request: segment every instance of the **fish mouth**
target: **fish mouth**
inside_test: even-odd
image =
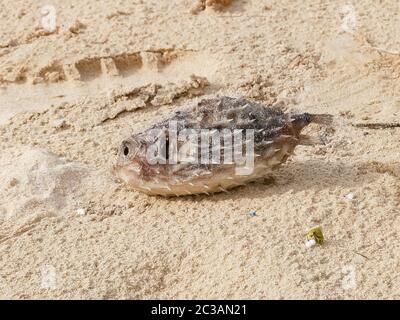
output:
[[[117,177],[117,178],[121,178],[120,175],[121,169],[122,171],[123,166],[122,166],[119,164],[113,164],[111,167],[111,174]]]
[[[113,175],[117,175],[119,167],[117,164],[113,164],[111,167],[111,172]]]
[[[139,183],[140,177],[140,168],[138,165],[132,164],[126,165],[114,164],[112,167],[112,172],[116,177],[120,179],[127,184],[135,185]]]

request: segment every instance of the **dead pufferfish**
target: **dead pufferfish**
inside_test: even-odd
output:
[[[174,113],[167,119],[142,132],[133,135],[123,141],[118,151],[117,160],[113,168],[116,175],[134,189],[151,195],[176,196],[195,194],[221,192],[247,183],[269,175],[273,169],[287,160],[297,145],[314,145],[318,139],[301,134],[302,129],[310,123],[329,125],[332,121],[332,116],[327,114],[291,114],[241,98],[222,97],[202,100],[195,104]]]

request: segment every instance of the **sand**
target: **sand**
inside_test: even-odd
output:
[[[396,0],[386,1],[360,0],[350,5],[348,1],[281,0],[251,1],[58,1],[2,1],[0,17],[0,298],[6,299],[146,299],[150,298],[197,299],[400,299],[400,127],[377,129],[354,126],[365,123],[400,123],[400,3]],[[307,133],[323,136],[327,145],[311,147],[299,146],[294,156],[268,179],[222,194],[173,198],[152,197],[130,190],[114,178],[110,170],[117,148],[124,137],[140,131],[188,103],[215,95],[241,96],[289,111],[323,112],[335,115],[333,128],[309,127]],[[326,243],[308,249],[305,245],[307,231],[316,225],[322,226]],[[51,4],[56,11],[56,26],[53,31],[43,27],[42,7]]]

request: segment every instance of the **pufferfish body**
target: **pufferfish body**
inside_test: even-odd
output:
[[[134,189],[151,195],[177,196],[195,194],[209,194],[228,190],[269,175],[273,169],[286,161],[297,145],[312,145],[316,141],[311,137],[301,134],[302,129],[310,123],[329,125],[332,121],[332,116],[325,114],[291,114],[240,98],[220,97],[218,98],[205,99],[172,114],[168,119],[156,124],[144,131],[133,135],[123,141],[119,149],[114,171],[118,177]]]

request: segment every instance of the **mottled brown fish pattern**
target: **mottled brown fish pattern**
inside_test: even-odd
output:
[[[273,169],[287,160],[297,145],[313,145],[317,139],[301,134],[302,129],[312,122],[328,126],[332,121],[332,116],[327,114],[312,114],[308,113],[294,114],[286,113],[276,108],[272,108],[241,98],[219,97],[217,98],[205,99],[174,113],[167,119],[143,131],[125,139],[119,148],[117,159],[114,170],[117,176],[134,189],[149,194],[169,196],[177,196],[193,194],[209,194],[228,190],[269,175]],[[171,122],[176,124],[176,131],[178,135],[184,132],[194,133],[194,141],[200,145],[202,132],[230,132],[242,130],[239,141],[242,152],[247,152],[249,139],[245,133],[252,131],[252,138],[254,156],[253,167],[245,174],[237,172],[238,167],[246,167],[247,164],[228,163],[224,162],[225,154],[230,146],[220,135],[218,144],[213,144],[211,138],[205,150],[195,146],[199,161],[171,163],[171,148],[176,151],[185,145],[190,145],[189,141],[177,141],[176,145],[172,145]],[[201,154],[207,151],[211,156],[213,151],[220,152],[220,162],[211,163],[205,163],[201,161]],[[158,159],[163,159],[158,163],[150,163],[148,156],[149,152],[156,144],[159,148]],[[165,137],[164,142],[160,142],[160,136]]]

